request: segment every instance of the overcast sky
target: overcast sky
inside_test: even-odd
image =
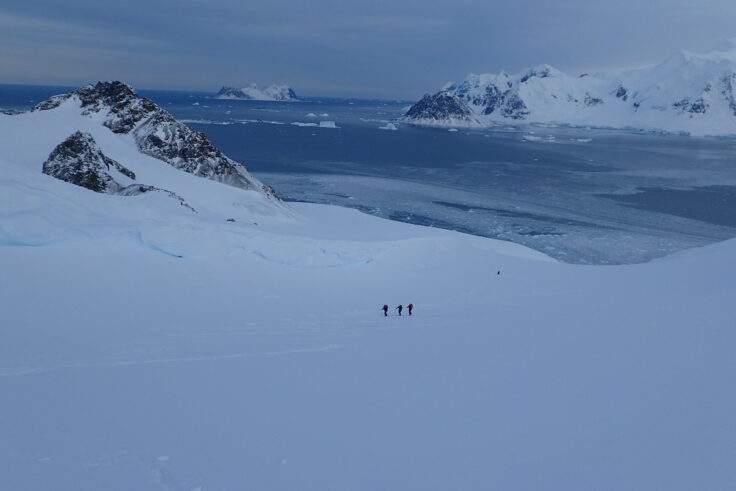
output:
[[[445,0],[371,0],[132,0],[113,2],[99,0],[13,0],[0,3],[0,82],[77,86],[91,81],[121,79],[139,88],[164,88],[215,91],[222,85],[288,83],[300,94],[400,98],[413,99],[473,72],[517,71],[545,62],[572,73],[655,64],[682,48],[705,53],[723,39],[736,37],[736,0]]]

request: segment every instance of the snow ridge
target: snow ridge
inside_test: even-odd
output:
[[[464,121],[468,125],[487,126],[517,122],[576,125],[654,130],[696,135],[736,135],[736,40],[728,40],[709,53],[700,55],[682,51],[653,67],[637,70],[604,72],[592,75],[573,76],[562,72],[549,65],[540,65],[513,75],[503,72],[496,74],[470,74],[461,83],[449,83],[436,93],[425,97],[409,109],[402,120],[412,124],[440,126],[456,126]]]

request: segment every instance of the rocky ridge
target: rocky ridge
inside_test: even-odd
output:
[[[176,200],[183,206],[195,212],[197,211],[186,203],[183,198],[170,191],[152,186],[133,182],[137,178],[133,172],[118,162],[110,158],[103,153],[92,136],[85,132],[77,131],[56,147],[42,166],[42,173],[60,180],[100,193],[128,196],[134,196],[150,192],[161,192]]]
[[[247,190],[258,190],[277,200],[278,198],[273,188],[264,185],[248,173],[243,165],[227,157],[211,143],[204,133],[194,130],[179,122],[169,113],[149,99],[141,97],[128,85],[118,81],[88,85],[69,93],[52,97],[34,107],[32,111],[52,110],[71,100],[78,100],[83,116],[101,115],[104,119],[103,125],[118,134],[131,134],[141,152],[165,162],[180,170],[205,178]]]

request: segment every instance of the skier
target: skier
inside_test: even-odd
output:
[[[396,308],[398,311],[398,315],[401,316],[402,314],[403,306],[401,305],[397,306]]]
[[[413,306],[414,305],[410,303],[407,307],[408,309],[409,315],[411,316],[412,314]]]
[[[382,308],[383,312],[384,312],[384,316],[387,316],[387,312],[389,308],[388,305],[385,304]]]

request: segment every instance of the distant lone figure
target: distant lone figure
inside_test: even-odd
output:
[[[497,276],[500,276],[501,272],[499,269],[497,272]]]
[[[395,308],[398,310],[398,315],[400,316],[402,315],[403,307],[404,306],[400,305]]]
[[[384,316],[387,316],[387,312],[389,308],[388,305],[384,305],[382,308],[383,312],[384,312]]]
[[[410,303],[407,307],[409,315],[411,316],[412,314],[413,306],[414,305]]]

